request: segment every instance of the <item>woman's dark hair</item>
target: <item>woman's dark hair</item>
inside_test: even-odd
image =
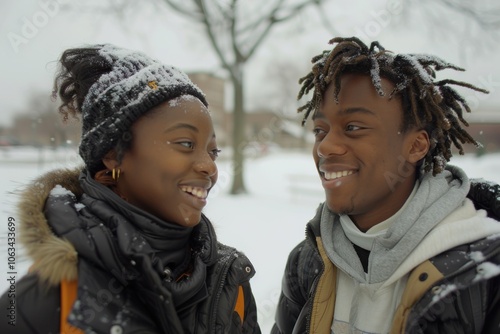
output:
[[[470,108],[464,98],[457,93],[449,84],[461,86],[485,93],[489,92],[464,82],[449,80],[434,81],[436,71],[449,68],[463,72],[463,69],[430,55],[412,54],[394,54],[386,50],[377,42],[372,42],[370,48],[357,38],[338,38],[331,39],[329,44],[338,44],[331,50],[327,50],[312,59],[313,66],[311,72],[298,81],[302,86],[298,95],[299,100],[311,90],[313,90],[313,97],[306,104],[298,109],[299,112],[305,111],[303,125],[312,111],[316,111],[320,106],[325,92],[330,84],[334,84],[334,97],[337,102],[342,74],[357,73],[369,75],[376,90],[381,97],[385,95],[380,82],[381,77],[385,78],[394,83],[395,87],[388,97],[391,98],[397,94],[401,97],[403,108],[403,121],[402,132],[414,127],[428,131],[431,143],[430,150],[424,158],[423,167],[425,172],[433,171],[433,176],[441,172],[452,155],[451,150],[451,142],[463,154],[462,144],[469,143],[480,146],[462,127],[460,123],[469,126],[463,117],[463,110],[470,113]]]
[[[59,66],[54,85],[54,92],[58,94],[62,102],[59,108],[59,112],[63,115],[64,119],[68,119],[69,115],[76,117],[81,113],[81,108],[85,98],[91,86],[104,74],[108,73],[112,70],[112,66],[98,53],[99,48],[94,47],[90,48],[77,48],[64,51],[59,61]]]
[[[82,106],[91,86],[98,81],[101,76],[108,73],[112,70],[112,65],[98,52],[104,45],[96,45],[91,47],[67,49],[63,53],[59,61],[59,66],[54,83],[53,97],[59,96],[61,100],[61,104],[58,109],[64,121],[68,120],[70,116],[77,119],[81,116]],[[130,148],[132,141],[132,133],[128,136],[123,136],[117,143],[115,148],[119,162],[123,157],[124,153]],[[106,169],[103,164],[101,169]]]

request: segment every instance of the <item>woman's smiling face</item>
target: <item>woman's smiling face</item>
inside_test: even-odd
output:
[[[110,167],[109,161],[104,161],[108,168],[118,167],[122,171],[117,183],[117,191],[132,204],[164,220],[184,226],[194,226],[200,221],[202,209],[205,207],[207,194],[217,181],[218,171],[215,162],[218,152],[212,120],[207,108],[196,98],[186,95],[161,104],[137,120],[132,126],[133,140],[131,149],[125,153],[121,162],[113,161]]]

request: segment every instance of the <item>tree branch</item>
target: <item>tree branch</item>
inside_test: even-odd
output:
[[[306,7],[310,5],[316,4],[316,5],[324,1],[324,0],[307,0],[303,2],[293,6],[288,9],[289,13],[290,14],[283,16],[285,17],[278,18],[274,16],[273,19],[274,19],[274,23],[287,21],[288,20],[294,17]]]
[[[338,32],[337,29],[335,29],[326,16],[326,12],[322,7],[322,2],[318,1],[317,3],[316,1],[316,7],[317,11],[322,23],[326,30],[330,33],[332,37],[334,36],[338,36]]]
[[[209,20],[209,16],[206,10],[202,0],[195,0],[194,3],[196,4],[199,11],[202,15],[202,19],[201,21],[205,26],[208,36],[213,47],[218,57],[221,62],[223,67],[227,69],[233,75],[233,69],[232,69],[228,60],[225,56],[219,44],[218,43],[210,21]],[[171,1],[167,0],[165,1]]]
[[[236,64],[238,64],[243,61],[243,63],[246,59],[243,56],[240,49],[239,48],[238,41],[237,36],[238,38],[238,34],[236,30],[236,17],[237,7],[236,9],[237,4],[237,0],[233,0],[231,4],[231,10],[227,18],[230,22],[231,42]]]
[[[243,27],[238,30],[238,33],[242,34],[248,31],[253,31],[259,27],[262,23],[269,20],[273,17],[274,17],[277,12],[280,8],[283,2],[283,0],[278,0],[280,1],[276,4],[275,8],[270,11],[269,15],[263,16],[255,21],[250,23]]]
[[[250,58],[260,45],[269,33],[271,29],[274,24],[286,21],[294,17],[300,13],[304,8],[310,5],[314,4],[319,5],[323,0],[307,0],[288,9],[289,13],[281,18],[277,18],[276,15],[280,9],[280,4],[282,4],[282,1],[280,1],[267,18],[266,26],[261,34],[257,38],[254,44],[250,48],[248,52],[245,56],[246,59]]]
[[[199,22],[203,22],[203,13],[200,11],[194,11],[191,9],[182,7],[178,5],[176,1],[172,0],[164,0],[167,4],[169,6],[174,10],[179,13],[187,17],[195,20]],[[182,2],[186,4],[186,1]]]
[[[488,29],[492,29],[500,27],[500,11],[498,8],[494,9],[489,9],[486,11],[478,11],[473,8],[475,2],[468,2],[448,0],[441,0],[442,4],[447,7],[455,11],[462,13],[467,16],[471,18],[478,24],[483,28]],[[487,18],[491,18],[488,20]]]

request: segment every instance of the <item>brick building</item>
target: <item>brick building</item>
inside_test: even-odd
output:
[[[205,93],[207,100],[209,104],[209,108],[217,137],[217,141],[219,145],[224,146],[228,145],[230,139],[229,137],[231,132],[227,130],[231,128],[231,124],[228,123],[229,121],[225,107],[225,90],[226,80],[211,73],[207,72],[193,72],[188,74],[189,78]]]
[[[496,109],[490,108],[492,109],[485,109],[471,112],[471,113],[464,116],[469,123],[469,127],[466,129],[471,135],[474,138],[484,146],[482,148],[478,149],[470,145],[463,146],[466,153],[473,153],[480,154],[485,153],[500,152],[500,108]]]

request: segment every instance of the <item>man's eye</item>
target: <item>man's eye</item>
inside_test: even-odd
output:
[[[361,127],[356,125],[355,125],[350,124],[346,126],[346,131],[353,131],[361,129]]]
[[[316,137],[317,136],[324,133],[324,130],[323,130],[319,128],[315,128],[313,129],[313,133]]]

